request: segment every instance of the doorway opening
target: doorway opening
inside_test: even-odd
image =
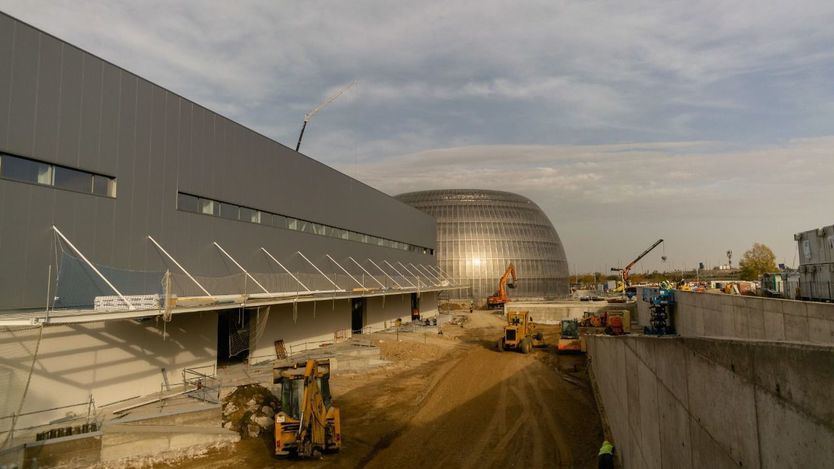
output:
[[[249,356],[250,340],[250,316],[244,309],[239,310],[223,311],[219,313],[218,318],[217,357],[217,362],[219,366],[245,362]]]
[[[352,306],[351,323],[352,334],[361,334],[365,325],[366,307],[366,298],[353,298],[351,301]]]
[[[416,293],[411,293],[411,317],[412,321],[420,320],[420,296]]]

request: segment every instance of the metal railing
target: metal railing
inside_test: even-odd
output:
[[[219,403],[221,383],[216,376],[216,364],[197,367],[187,368],[182,371],[183,385],[186,391],[190,387],[195,388],[188,395],[202,400],[206,402],[215,403]]]
[[[88,401],[32,411],[0,416],[0,421],[11,420],[10,427],[6,430],[0,430],[0,435],[6,434],[2,441],[0,448],[6,448],[14,445],[15,438],[15,434],[23,431],[46,427],[53,425],[60,425],[63,427],[56,430],[62,430],[66,423],[84,419],[87,424],[82,426],[88,431],[94,431],[101,426],[97,415],[95,402],[91,394]],[[86,413],[76,414],[68,414],[67,416],[51,421],[47,424],[41,424],[18,428],[17,425],[22,417],[34,416],[40,414],[62,410],[81,407],[86,407]],[[60,436],[68,436],[74,434],[71,430],[69,433],[59,432],[49,438]],[[41,439],[40,436],[36,439]]]

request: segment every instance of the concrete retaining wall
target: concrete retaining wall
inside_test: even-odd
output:
[[[602,410],[625,468],[654,468],[753,467],[778,468],[834,467],[834,401],[831,397],[834,381],[834,348],[823,346],[698,338],[625,336],[618,337],[592,336],[588,338],[588,350]]]
[[[686,337],[721,337],[809,343],[834,345],[834,304],[806,302],[790,300],[709,293],[699,293],[676,291],[675,296],[677,303],[674,315],[675,327],[679,335]],[[638,298],[638,314],[641,325],[648,325],[648,305],[639,293]]]
[[[634,310],[633,304],[629,304],[608,303],[604,301],[590,302],[585,302],[575,301],[573,302],[512,302],[506,303],[504,307],[505,313],[513,311],[528,311],[537,323],[546,324],[558,324],[561,320],[570,319],[581,319],[585,312],[594,312],[620,310]]]

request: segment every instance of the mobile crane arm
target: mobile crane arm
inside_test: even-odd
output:
[[[296,148],[296,152],[299,151],[302,139],[308,123],[316,113],[331,103],[348,90],[357,84],[356,79],[327,99],[319,104],[318,106],[306,114],[305,115],[302,128],[298,140]]]
[[[621,269],[612,267],[610,271],[620,271],[622,276],[623,288],[625,288],[628,284],[628,280],[630,271],[634,266],[638,262],[642,259],[658,246],[665,241],[663,239],[659,239],[635,259],[623,268]]]

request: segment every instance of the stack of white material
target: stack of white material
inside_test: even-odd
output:
[[[160,309],[162,306],[162,295],[156,294],[150,295],[126,295],[125,299],[136,309],[144,310],[149,309]],[[96,296],[94,302],[94,311],[120,311],[130,309],[123,299],[118,296]]]

